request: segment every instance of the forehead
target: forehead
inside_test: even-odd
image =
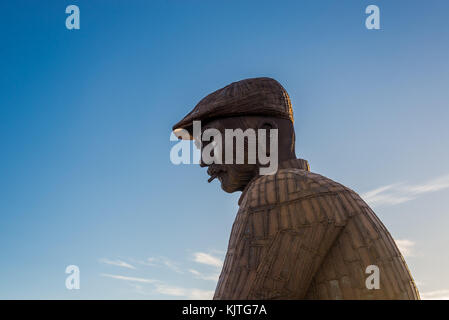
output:
[[[250,117],[244,116],[240,116],[242,117],[235,117],[219,118],[215,119],[205,122],[202,123],[202,128],[203,132],[206,129],[211,128],[215,128],[219,130],[224,129],[228,129],[243,128],[247,126],[247,123]]]
[[[221,119],[216,119],[201,123],[201,131],[204,131],[212,128],[220,130],[227,128],[228,128],[228,121],[225,120],[228,118],[219,118]]]
[[[228,123],[231,122],[230,119],[236,119],[234,118],[225,117],[223,118],[217,118],[205,121],[203,121],[203,124],[206,126],[211,126],[220,125],[224,123]]]

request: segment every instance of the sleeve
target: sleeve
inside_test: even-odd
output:
[[[287,211],[292,213],[290,217],[280,215],[280,227],[268,245],[268,247],[257,268],[254,280],[250,287],[248,299],[303,299],[315,274],[327,253],[342,230],[345,224],[344,213],[336,195],[328,194],[318,194],[287,205]],[[291,226],[281,221],[287,218],[291,219]]]
[[[302,299],[306,294],[312,280],[324,257],[344,227],[346,222],[345,216],[339,199],[336,193],[319,193],[300,198],[275,205],[254,207],[243,215],[238,215],[232,230],[227,254],[214,299]]]

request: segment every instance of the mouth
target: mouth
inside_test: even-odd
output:
[[[207,172],[210,176],[210,178],[208,180],[209,183],[213,181],[216,178],[221,176],[222,174],[226,172],[226,170],[223,166],[217,165],[212,165],[208,168]]]

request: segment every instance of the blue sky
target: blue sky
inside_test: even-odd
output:
[[[449,107],[449,33],[447,1],[235,1],[18,1],[0,1],[0,288],[0,298],[77,299],[158,299],[207,298],[213,292],[236,211],[239,194],[223,194],[217,181],[208,185],[205,170],[193,165],[174,166],[169,160],[171,126],[187,113],[203,96],[236,80],[260,76],[271,76],[282,83],[292,98],[297,139],[297,155],[310,161],[311,170],[336,180],[359,192],[372,206],[401,247],[411,271],[424,298],[449,298],[449,257],[447,253],[449,218]],[[370,3],[380,6],[381,30],[365,29],[365,9]],[[81,290],[65,289],[65,267],[72,264],[80,266]],[[72,3],[79,6],[81,13],[81,30],[67,30],[65,8]]]

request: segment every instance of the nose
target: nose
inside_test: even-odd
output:
[[[203,149],[208,145],[214,142],[209,142],[205,141],[207,142],[202,142],[200,145],[200,154],[201,152],[200,159],[200,167],[207,167],[211,164],[207,164],[203,162],[202,153]],[[210,152],[210,156],[213,157],[214,157],[215,152],[213,148]]]

